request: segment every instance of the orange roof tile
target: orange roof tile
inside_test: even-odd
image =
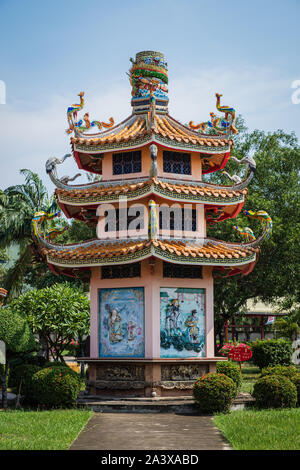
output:
[[[93,146],[101,146],[105,147],[105,145],[126,142],[130,140],[134,140],[147,135],[151,136],[152,132],[157,135],[179,143],[190,144],[199,146],[218,147],[223,147],[227,145],[231,145],[232,141],[222,136],[215,136],[203,135],[179,123],[168,115],[157,115],[155,117],[155,124],[150,130],[147,126],[147,120],[145,116],[132,116],[120,124],[111,129],[105,131],[98,134],[88,135],[82,135],[70,138],[73,144]]]
[[[249,193],[247,189],[233,190],[229,187],[225,189],[201,186],[191,183],[172,183],[161,179],[153,178],[146,181],[142,181],[134,183],[128,183],[90,188],[87,186],[83,189],[72,189],[68,190],[62,189],[56,189],[59,200],[74,200],[74,202],[86,201],[90,199],[99,200],[109,196],[115,195],[117,198],[119,195],[137,192],[138,193],[143,189],[151,191],[152,184],[159,195],[159,190],[166,190],[172,193],[187,195],[199,196],[199,198],[206,196],[210,197],[213,199],[221,198],[222,200],[245,196]]]
[[[258,249],[242,246],[226,244],[221,242],[206,240],[201,243],[195,241],[167,240],[133,240],[113,242],[105,242],[98,240],[91,242],[88,246],[80,245],[70,248],[66,247],[58,250],[54,245],[53,248],[42,248],[42,254],[46,255],[49,263],[57,264],[82,265],[109,264],[109,260],[121,263],[139,259],[138,251],[141,258],[154,255],[168,259],[170,254],[174,258],[175,254],[178,261],[186,262],[189,257],[191,261],[201,264],[213,264],[216,260],[220,266],[229,264],[233,264],[237,265],[246,261],[250,262],[254,260]],[[145,254],[144,250],[153,247],[155,252],[149,251]]]

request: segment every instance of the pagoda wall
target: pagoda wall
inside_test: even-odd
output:
[[[101,279],[101,267],[92,268],[92,272],[90,288],[91,310],[91,320],[90,353],[91,357],[99,357],[99,289],[114,288],[144,287],[145,309],[145,358],[160,358],[160,288],[164,287],[197,288],[205,290],[205,340],[206,346],[205,353],[205,357],[214,357],[214,333],[213,310],[213,280],[211,272],[211,267],[203,267],[203,279],[186,279],[164,278],[162,274],[162,262],[157,259],[152,273],[148,260],[142,261],[141,272],[141,277],[121,279]]]
[[[141,150],[142,154],[142,171],[138,173],[132,173],[124,175],[113,175],[113,153],[105,153],[102,163],[102,181],[104,181],[134,179],[144,178],[149,176],[150,169],[152,162],[150,155],[150,146],[149,145],[138,149],[132,149],[133,151],[137,150]],[[191,156],[191,175],[167,173],[163,171],[163,151],[165,150],[174,151],[174,149],[163,148],[157,145],[158,149],[157,158],[157,176],[160,177],[185,181],[201,181],[202,177],[202,171],[201,160],[199,152],[193,152],[187,151]]]
[[[87,361],[89,365],[89,375],[90,393],[105,396],[155,396],[190,395],[196,378],[207,372],[216,370],[216,361],[221,359],[215,357],[214,352],[213,280],[211,267],[204,265],[202,279],[189,279],[167,278],[163,277],[162,266],[162,261],[156,259],[154,267],[149,264],[149,260],[143,260],[141,268],[141,277],[121,279],[101,279],[101,267],[92,268],[90,291],[91,309],[90,357]],[[99,323],[100,319],[99,290],[104,289],[120,289],[123,288],[144,288],[144,352],[143,356],[123,357],[113,357],[103,356],[99,352]],[[161,329],[161,315],[160,302],[161,288],[170,288],[193,289],[203,291],[205,295],[205,350],[199,356],[191,354],[181,358],[180,355],[164,357],[163,350],[160,345]]]

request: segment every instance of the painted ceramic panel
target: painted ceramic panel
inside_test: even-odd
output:
[[[100,352],[99,357],[144,357],[144,288],[138,287],[136,288],[117,288],[101,289],[99,293],[99,305],[100,309],[99,322],[100,333],[99,335],[100,341],[99,350]]]
[[[204,289],[186,288],[160,288],[160,319],[161,341],[160,357],[167,358],[205,357],[205,294]]]

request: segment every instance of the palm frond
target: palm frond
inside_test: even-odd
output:
[[[31,245],[27,245],[15,262],[14,264],[6,273],[3,284],[8,293],[6,300],[7,302],[18,296],[22,293],[24,275],[33,258],[32,247]]]

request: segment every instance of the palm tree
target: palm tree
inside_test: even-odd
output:
[[[36,251],[31,232],[31,223],[35,212],[40,211],[52,212],[58,209],[56,201],[53,196],[50,199],[46,188],[37,174],[27,169],[21,169],[21,174],[25,176],[25,183],[20,185],[11,186],[0,193],[0,248],[7,248],[14,243],[18,248],[18,256],[12,267],[7,270],[4,280],[4,286],[8,291],[8,295],[7,300],[19,295],[22,290],[22,282],[27,268],[36,262]]]

